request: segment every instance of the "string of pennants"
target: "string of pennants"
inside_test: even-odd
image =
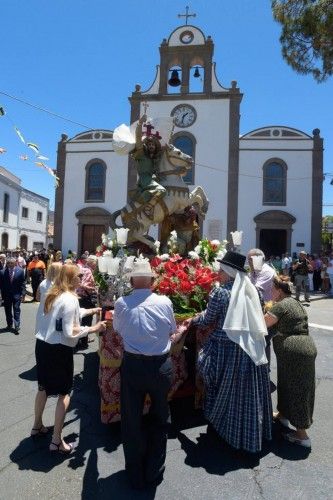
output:
[[[30,159],[28,155],[22,153],[19,157],[20,160],[25,161],[29,161],[35,164],[37,167],[45,169],[54,179],[55,183],[55,187],[59,185],[59,179],[56,174],[56,170],[45,164],[45,161],[49,161],[49,158],[41,153],[37,144],[30,142],[26,141],[23,135],[8,114],[8,113],[3,106],[0,106],[0,117],[6,116],[8,118],[12,125],[16,134],[22,143],[27,147],[35,154],[34,159]],[[4,154],[8,151],[4,147],[0,147],[0,154]]]

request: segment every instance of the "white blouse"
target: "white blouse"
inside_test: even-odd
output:
[[[64,292],[55,300],[49,313],[45,314],[44,311],[44,306],[38,308],[36,319],[36,325],[35,334],[37,339],[53,344],[62,344],[67,346],[74,347],[79,339],[87,334],[89,330],[89,326],[82,327],[79,334],[73,336],[73,328],[80,325],[80,319],[87,314],[88,310],[80,309],[77,297],[72,292]],[[62,331],[56,331],[56,321],[62,319]]]

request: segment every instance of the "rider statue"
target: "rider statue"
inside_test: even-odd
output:
[[[157,182],[158,166],[161,158],[162,148],[160,141],[160,137],[158,132],[154,135],[151,133],[152,125],[146,125],[147,131],[147,136],[143,137],[143,125],[147,120],[145,113],[140,119],[136,128],[136,141],[135,148],[130,155],[135,161],[138,174],[138,181],[136,189],[130,193],[130,198],[134,201],[139,202],[145,215],[152,220],[153,218],[154,206],[166,195],[166,189]]]

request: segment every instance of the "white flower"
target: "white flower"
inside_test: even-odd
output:
[[[225,256],[226,252],[226,251],[224,248],[223,250],[219,250],[217,253],[216,257],[217,259],[221,259]]]
[[[113,254],[111,250],[107,250],[103,252],[103,256],[109,256],[113,257]]]
[[[220,270],[220,263],[216,260],[215,259],[212,263],[212,268],[214,272],[219,272]]]
[[[171,256],[167,253],[160,255],[160,259],[163,261],[165,261],[169,260],[170,257]]]
[[[108,239],[107,242],[108,249],[109,247],[110,249],[113,247],[113,243],[112,239]]]
[[[218,246],[220,245],[220,241],[216,239],[213,240],[212,239],[210,243],[213,245]]]
[[[222,243],[223,245],[227,245],[228,244],[228,240],[223,240]]]
[[[170,235],[170,239],[175,240],[177,240],[177,234],[176,230],[172,230],[174,231],[171,231]]]
[[[200,256],[194,251],[189,251],[188,254],[191,259],[195,260],[199,260],[200,258]]]
[[[102,241],[103,244],[106,245],[108,240],[107,236],[104,232],[101,237]]]
[[[159,249],[161,244],[160,241],[156,240],[154,243],[154,247],[157,249]]]
[[[199,254],[201,250],[201,245],[199,244],[194,248],[194,252],[198,253]]]

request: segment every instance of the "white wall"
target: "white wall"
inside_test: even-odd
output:
[[[203,235],[208,235],[209,220],[220,220],[222,225],[222,239],[226,238],[227,206],[227,176],[229,152],[229,99],[223,99],[214,100],[204,99],[196,100],[193,98],[189,103],[197,110],[197,118],[193,125],[184,129],[176,127],[174,133],[183,131],[191,133],[196,138],[195,173],[195,186],[202,186],[210,202],[203,229]],[[169,116],[174,107],[185,102],[180,98],[179,100],[165,101],[149,101],[148,115],[155,117],[162,117]],[[144,111],[142,106],[140,115],[142,115]]]
[[[96,207],[103,208],[111,213],[121,208],[126,205],[127,191],[127,174],[128,156],[120,156],[111,151],[112,145],[110,141],[96,142],[91,141],[90,143],[68,142],[66,146],[66,160],[64,190],[63,225],[62,230],[62,249],[65,254],[70,249],[77,252],[78,234],[78,221],[74,214],[85,207]],[[86,164],[93,159],[100,159],[104,161],[107,166],[106,174],[105,203],[85,203],[85,196]]]
[[[0,180],[0,250],[1,248],[1,238],[3,233],[8,233],[8,249],[14,249],[17,245],[17,217],[19,200],[20,186],[13,183],[9,183],[1,175]],[[3,222],[4,208],[4,196],[6,192],[9,196],[9,207],[8,222]]]
[[[47,247],[47,233],[48,211],[48,200],[41,198],[28,190],[22,190],[20,201],[18,217],[19,223],[18,246],[21,235],[26,235],[28,239],[27,249],[32,250],[34,247],[34,243],[41,243],[43,247]],[[22,207],[28,208],[28,217],[26,218],[22,217]],[[37,212],[42,212],[42,220],[40,223],[37,219]]]
[[[240,141],[241,147],[246,149],[240,150],[239,189],[238,201],[239,205],[238,216],[238,229],[244,231],[242,251],[246,252],[251,248],[256,246],[256,237],[254,217],[263,212],[270,210],[279,210],[289,213],[297,219],[293,227],[291,246],[291,252],[297,251],[296,242],[304,242],[305,250],[309,250],[311,242],[312,180],[312,140],[293,140],[286,141],[262,140]],[[287,164],[287,184],[286,205],[263,205],[262,201],[263,197],[263,164],[271,158],[279,158]]]

